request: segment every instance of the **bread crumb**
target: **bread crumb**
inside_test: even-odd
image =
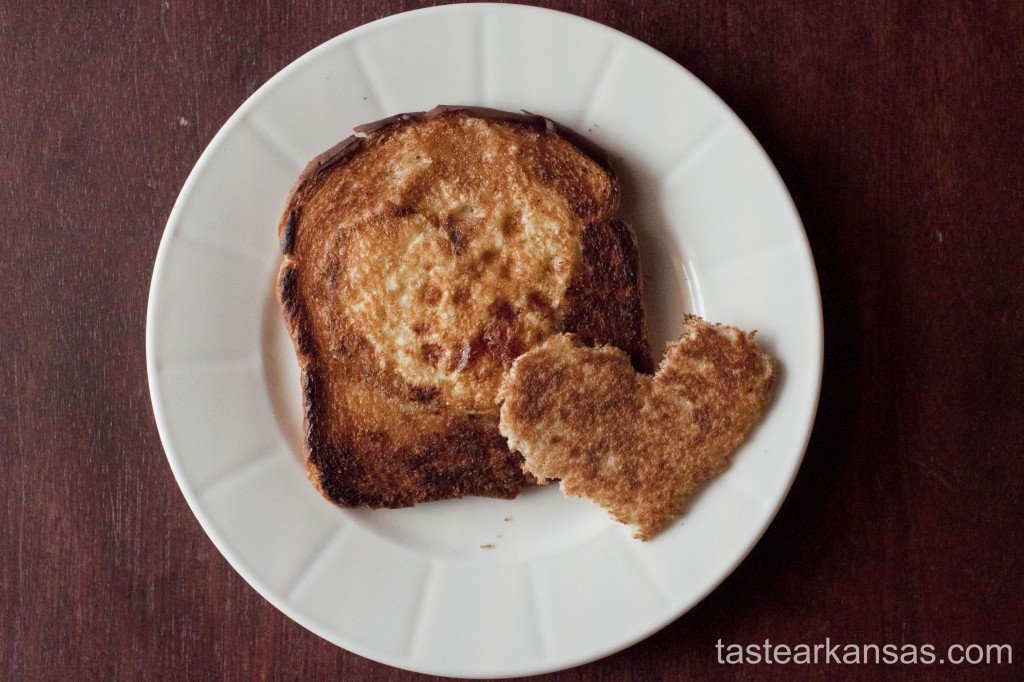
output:
[[[511,520],[511,516],[507,516],[503,518],[504,522],[510,522]]]
[[[189,120],[182,116],[183,117],[179,117],[178,124],[179,126],[183,127],[187,127],[189,124]]]
[[[486,544],[480,545],[481,550],[482,549],[490,549],[495,547],[495,545],[490,543]]]

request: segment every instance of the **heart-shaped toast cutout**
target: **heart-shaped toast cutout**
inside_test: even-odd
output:
[[[525,458],[524,468],[542,481],[559,479],[564,494],[586,498],[605,508],[617,520],[633,527],[635,537],[647,541],[683,512],[689,500],[704,484],[727,467],[731,455],[762,415],[770,400],[776,376],[775,360],[757,349],[752,335],[735,328],[710,324],[690,314],[680,340],[670,344],[655,376],[635,372],[626,353],[611,346],[589,348],[571,334],[555,335],[517,359],[504,379],[498,396],[503,400],[499,427],[511,450],[518,450]]]

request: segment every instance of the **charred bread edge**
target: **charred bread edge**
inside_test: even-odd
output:
[[[613,218],[608,221],[617,249],[623,256],[622,274],[625,281],[631,283],[637,292],[637,301],[631,301],[630,312],[634,315],[639,315],[641,322],[641,338],[637,340],[641,345],[627,353],[637,371],[646,374],[654,374],[655,368],[649,345],[647,317],[643,309],[644,287],[639,254],[639,246],[635,232],[629,224],[617,218]]]
[[[399,114],[358,126],[354,129],[356,133],[371,133],[386,128],[398,126],[417,121],[430,121],[446,115],[460,114],[491,121],[512,123],[522,125],[540,133],[557,134],[581,150],[614,178],[615,174],[606,151],[586,137],[567,127],[547,117],[523,110],[519,113],[478,106],[460,105],[439,105],[428,111]]]
[[[540,133],[558,135],[573,145],[601,167],[611,177],[613,194],[608,215],[614,214],[618,207],[619,191],[618,179],[604,149],[575,131],[546,117],[524,111],[517,113],[476,106],[439,105],[428,111],[399,114],[353,128],[357,135],[350,136],[314,158],[302,171],[290,191],[285,210],[279,224],[279,244],[284,260],[279,271],[277,291],[285,322],[296,349],[301,371],[304,419],[304,436],[308,458],[307,474],[317,489],[334,502],[347,506],[379,506],[380,500],[373,496],[366,496],[340,483],[326,485],[320,476],[320,463],[346,456],[344,446],[315,435],[322,432],[314,427],[321,416],[313,407],[323,402],[311,399],[322,390],[322,373],[309,329],[307,315],[298,292],[298,273],[291,261],[300,224],[303,198],[318,182],[321,174],[340,164],[345,163],[363,148],[365,135],[384,129],[461,114],[486,120],[522,125]],[[630,228],[620,221],[616,221],[629,232],[625,235],[620,234],[620,242],[629,263],[637,263],[635,238]]]

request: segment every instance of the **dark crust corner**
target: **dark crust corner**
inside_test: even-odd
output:
[[[350,136],[319,155],[307,164],[290,190],[284,213],[280,220],[278,229],[281,252],[287,257],[293,253],[298,235],[303,201],[307,192],[312,188],[321,173],[348,160],[363,147],[364,141],[362,137]]]
[[[364,471],[360,463],[352,454],[350,448],[323,437],[324,430],[318,427],[317,422],[322,418],[315,406],[325,404],[320,395],[323,389],[318,363],[311,363],[302,375],[305,422],[305,442],[307,454],[307,476],[320,493],[335,504],[346,507],[382,507],[387,503],[377,496],[359,489],[347,482],[363,475]],[[336,476],[323,477],[323,471],[339,472]]]
[[[363,148],[364,138],[354,135],[348,137],[319,155],[309,162],[300,174],[290,193],[288,204],[289,211],[301,204],[301,200],[305,189],[322,173],[334,167],[347,161]]]

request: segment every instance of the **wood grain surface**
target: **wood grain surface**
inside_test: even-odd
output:
[[[576,12],[637,37],[684,65],[723,97],[764,144],[795,198],[812,243],[824,296],[827,360],[819,415],[804,466],[777,520],[741,567],[697,607],[654,636],[618,654],[548,679],[574,680],[1024,678],[1024,524],[1020,496],[1024,470],[1024,13],[1020,3],[806,2],[593,0],[546,5]],[[349,654],[309,633],[270,606],[233,571],[205,536],[174,482],[157,434],[148,396],[144,342],[147,293],[158,243],[173,201],[203,148],[235,109],[274,73],[315,45],[353,27],[423,3],[374,0],[359,2],[19,2],[4,0],[0,5],[0,191],[4,216],[0,284],[0,679],[427,679]],[[722,665],[716,659],[715,643],[822,642],[1013,645],[1014,663],[988,666],[864,666]]]

